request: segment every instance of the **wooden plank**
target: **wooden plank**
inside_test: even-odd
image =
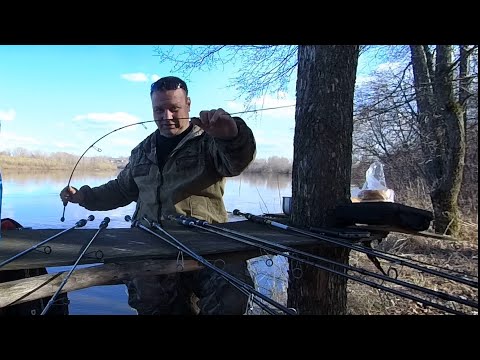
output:
[[[201,265],[195,261],[191,260],[187,260],[183,262],[183,267],[178,267],[177,261],[171,260],[149,260],[151,261],[135,262],[116,264],[112,263],[84,268],[74,270],[62,289],[61,293],[69,292],[94,286],[122,284],[124,280],[129,280],[136,276],[169,274],[176,272],[186,272],[201,269]],[[59,272],[54,274],[49,274],[33,277],[2,283],[0,283],[0,308],[46,297],[52,296],[57,290],[69,272]]]
[[[107,228],[98,235],[86,253],[90,255],[81,259],[80,264],[104,263],[150,259],[176,259],[178,253],[177,249],[160,239],[138,228]],[[39,249],[31,252],[3,266],[0,270],[27,269],[33,268],[72,265],[80,254],[84,245],[89,242],[98,229],[91,229],[81,228],[70,231],[44,245],[51,247],[51,253],[47,254]],[[164,228],[173,236],[197,253],[207,258],[230,256],[236,252],[245,258],[249,258],[261,255],[258,248],[199,229],[191,229],[166,220]],[[238,231],[277,243],[294,247],[306,245],[318,244],[320,240],[259,224],[247,220],[222,224],[218,226]],[[6,231],[2,232],[2,238],[0,242],[0,262],[4,261],[21,252],[62,231],[64,229],[24,229]],[[96,258],[94,254],[103,254],[103,259]]]

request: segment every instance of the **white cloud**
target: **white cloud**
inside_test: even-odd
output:
[[[144,82],[148,81],[148,75],[144,73],[140,73],[140,72],[138,73],[134,73],[122,74],[121,77],[129,81],[136,82]]]
[[[84,120],[92,122],[103,123],[103,124],[107,123],[111,123],[123,125],[127,125],[135,123],[140,122],[140,119],[136,116],[123,112],[117,112],[113,113],[90,113],[83,115],[78,115],[73,118],[73,121],[84,121]]]
[[[295,100],[290,98],[289,95],[283,92],[279,92],[276,97],[270,95],[266,95],[260,98],[254,99],[254,103],[258,109],[265,109],[264,115],[275,116],[275,117],[282,116],[288,118],[294,118],[295,114]],[[279,109],[269,109],[272,108],[278,108]]]
[[[356,81],[356,86],[361,86],[365,84],[366,84],[374,79],[374,77],[373,76],[363,75],[359,75],[361,76],[357,76]]]
[[[244,110],[244,108],[243,104],[240,103],[235,101],[228,101],[227,104],[226,108],[228,108],[231,113],[235,112],[239,112],[243,110]]]
[[[62,149],[69,148],[77,148],[77,144],[61,142],[54,142],[53,145],[57,147]]]
[[[32,137],[21,136],[11,132],[5,132],[1,131],[0,134],[0,149],[11,149],[19,147],[26,148],[33,145],[39,145],[43,143]]]
[[[135,82],[147,82],[149,81],[154,82],[161,78],[158,74],[152,74],[152,75],[139,72],[137,73],[132,73],[122,74],[121,77],[122,78],[128,81]]]
[[[132,148],[136,146],[141,140],[140,138],[140,140],[124,138],[116,138],[118,139],[113,139],[110,141],[110,145],[126,146],[127,147]]]
[[[2,110],[0,110],[0,122],[1,120],[8,121],[13,121],[16,115],[16,111],[12,109],[10,109],[6,111]]]
[[[378,64],[377,71],[383,72],[384,71],[393,71],[398,69],[401,65],[401,63],[399,62],[387,62],[379,65]]]
[[[291,159],[293,158],[293,134],[289,135],[282,132],[276,131],[273,134],[269,131],[259,130],[255,130],[254,134],[257,146],[257,158],[267,158],[272,156],[276,156],[285,157]]]

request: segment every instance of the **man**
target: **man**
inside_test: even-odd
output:
[[[252,132],[242,119],[231,116],[222,109],[201,111],[198,118],[189,119],[191,101],[186,83],[177,77],[169,76],[160,79],[153,83],[150,92],[154,119],[158,129],[150,135],[132,150],[129,163],[119,174],[116,179],[97,187],[82,186],[79,190],[69,186],[62,190],[60,196],[65,205],[69,201],[91,210],[109,210],[127,205],[133,201],[138,202],[132,219],[143,221],[142,217],[159,221],[171,214],[181,214],[198,218],[213,223],[227,222],[227,214],[223,200],[225,177],[238,176],[255,157],[256,145]],[[129,304],[140,314],[242,314],[246,307],[247,297],[210,268],[191,273],[179,273],[163,276],[141,277],[128,282]],[[226,264],[224,270],[253,285],[245,263],[239,264]],[[199,300],[191,302],[194,294]]]

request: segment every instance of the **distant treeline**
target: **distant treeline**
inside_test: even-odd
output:
[[[72,170],[75,164],[78,160],[79,156],[63,152],[59,152],[48,154],[37,152],[31,152],[22,148],[18,148],[12,151],[6,151],[0,152],[0,168],[4,169],[27,170],[35,171],[46,170]],[[249,173],[269,173],[290,174],[292,170],[292,161],[286,158],[274,156],[267,159],[255,159],[244,172]],[[115,158],[103,156],[97,156],[93,157],[83,157],[76,168],[81,171],[96,170],[104,171],[124,168],[129,158]]]
[[[5,169],[25,170],[34,171],[42,171],[46,170],[50,171],[59,170],[72,170],[80,156],[69,154],[64,152],[60,152],[48,154],[37,152],[30,152],[24,149],[16,149],[12,151],[6,151],[0,152],[0,168]],[[103,156],[98,157],[85,157],[78,163],[77,170],[99,170],[103,171],[114,170],[118,168],[119,160]]]
[[[255,159],[248,167],[245,171],[247,173],[270,173],[287,174],[291,174],[292,170],[292,162],[289,158],[281,157],[274,156],[267,159]]]

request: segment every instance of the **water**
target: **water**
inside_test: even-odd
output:
[[[89,211],[75,204],[69,204],[65,210],[65,222],[60,222],[63,209],[59,196],[60,190],[65,186],[70,174],[66,172],[35,173],[4,171],[3,180],[3,201],[2,218],[12,218],[24,226],[36,229],[63,229],[71,227],[79,220],[93,214],[96,220],[87,224],[85,228],[97,229],[100,220],[108,216],[111,220],[108,228],[127,228],[131,225],[124,220],[125,215],[133,215],[135,204],[109,211]],[[282,213],[282,196],[291,196],[291,177],[286,175],[261,174],[263,175],[243,175],[227,180],[224,196],[227,211],[231,212],[235,209],[253,214],[272,213]],[[128,306],[126,289],[125,285],[111,285],[109,286],[98,286],[67,293],[70,300],[69,312],[73,315],[136,315],[135,311]],[[286,286],[285,278],[285,258],[276,256],[272,266],[266,266],[265,258],[257,258],[250,262],[249,267],[253,274],[259,274],[254,279],[260,291],[265,294],[280,293]],[[116,172],[108,173],[75,173],[71,184],[77,188],[85,184],[96,186],[104,183],[116,177]],[[49,273],[71,270],[70,266],[47,268]],[[79,268],[93,265],[84,265]]]

